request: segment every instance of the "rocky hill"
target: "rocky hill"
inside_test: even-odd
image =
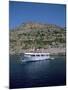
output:
[[[11,29],[9,35],[10,49],[10,54],[12,52],[16,52],[17,53],[24,50],[30,49],[30,50],[32,49],[37,50],[35,49],[40,49],[44,48],[42,49],[53,48],[60,48],[58,47],[62,48],[65,47],[66,39],[66,32],[65,28],[63,28],[59,26],[51,24],[45,24],[30,22],[26,23],[23,23],[19,26],[16,28],[12,30]]]

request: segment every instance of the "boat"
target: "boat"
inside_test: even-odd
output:
[[[50,59],[50,53],[24,53],[22,60],[23,61],[32,61],[45,60]]]

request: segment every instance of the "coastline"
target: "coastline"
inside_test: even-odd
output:
[[[35,50],[31,49],[19,50],[19,52],[11,51],[9,51],[10,56],[11,55],[23,53],[29,53],[27,52],[32,53],[50,53],[50,55],[66,55],[66,48],[49,48],[45,49],[39,49]]]

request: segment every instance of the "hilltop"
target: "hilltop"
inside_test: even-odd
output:
[[[29,51],[33,50],[37,50],[37,49],[41,50],[42,49],[57,48],[65,48],[66,44],[65,46],[66,42],[66,32],[65,28],[63,28],[59,26],[52,24],[46,24],[31,22],[26,22],[28,23],[23,23],[19,26],[12,30],[11,29],[9,34],[10,48],[10,53],[12,52],[17,53],[26,51],[30,50]]]

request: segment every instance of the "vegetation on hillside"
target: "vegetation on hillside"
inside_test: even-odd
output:
[[[65,28],[61,28],[61,27],[51,24],[44,24],[36,23],[28,22],[30,23],[26,23],[22,24],[18,27],[16,29],[10,30],[10,34],[9,38],[10,36],[9,42],[10,40],[10,53],[12,51],[16,52],[14,51],[19,52],[20,50],[31,49],[39,49],[44,48],[42,49],[57,47],[57,48],[60,47],[62,48],[65,47],[66,39],[66,32]]]

